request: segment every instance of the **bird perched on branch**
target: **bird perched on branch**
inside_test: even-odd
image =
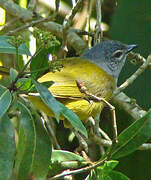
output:
[[[71,110],[77,114],[82,121],[86,120],[90,117],[94,117],[98,115],[102,110],[105,104],[101,101],[99,101],[99,98],[103,98],[107,101],[109,101],[115,88],[117,84],[118,78],[126,59],[127,54],[134,49],[137,45],[127,45],[115,40],[107,40],[109,41],[104,41],[98,44],[93,47],[80,57],[76,57],[68,58],[60,60],[62,67],[61,71],[54,72],[49,72],[44,75],[37,80],[40,82],[52,81],[55,83],[49,87],[50,92],[62,103]],[[29,100],[39,109],[43,111],[48,115],[53,116],[52,111],[41,101],[40,97],[34,96],[28,96]]]

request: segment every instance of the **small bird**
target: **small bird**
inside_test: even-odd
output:
[[[127,54],[135,48],[136,48],[136,45],[127,45],[115,40],[106,40],[108,41],[103,41],[93,47],[80,57],[75,57],[58,60],[62,65],[61,70],[54,73],[53,72],[49,72],[44,75],[38,79],[40,83],[53,80],[54,84],[48,88],[53,95],[53,96],[62,103],[68,108],[78,115],[78,116],[82,121],[86,121],[90,117],[94,118],[99,114],[100,114],[104,106],[103,102],[98,100],[96,97],[106,99],[104,100],[109,101],[113,93],[113,92],[117,85],[118,78],[126,59]],[[29,96],[28,99],[39,109],[45,112],[47,115],[54,116],[52,112],[42,101],[40,97],[34,96]]]

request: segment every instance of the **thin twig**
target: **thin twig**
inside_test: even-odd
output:
[[[41,112],[42,115],[46,124],[46,126],[48,130],[48,131],[50,134],[53,140],[54,144],[54,145],[57,147],[55,148],[60,150],[61,148],[58,142],[54,132],[50,124],[50,121],[47,117],[45,113]]]
[[[33,11],[35,9],[37,2],[37,0],[30,0],[28,5],[28,9]]]
[[[7,28],[8,30],[10,26],[14,25],[14,23],[15,23],[21,18],[16,17],[12,19],[6,23],[2,26],[1,27],[1,32],[4,28],[5,30]]]
[[[87,14],[86,21],[86,25],[85,29],[89,32],[90,32],[90,19],[92,12],[93,0],[88,0]],[[90,49],[91,45],[91,39],[89,34],[88,39],[88,46]],[[95,35],[91,36],[94,37],[94,36]]]
[[[92,32],[82,30],[78,29],[72,29],[73,31],[79,35],[87,35],[93,37],[94,37],[95,34]]]
[[[133,52],[129,52],[131,53],[128,53],[128,58],[133,58],[139,62],[143,63],[147,60],[145,58],[138,53]]]
[[[98,97],[92,94],[90,94],[87,92],[84,93],[94,100],[100,102],[101,101],[105,103],[110,109],[112,114],[112,118],[113,132],[113,141],[112,139],[113,144],[117,143],[117,127],[116,120],[115,107],[110,104],[110,103],[103,98]]]
[[[48,180],[52,180],[59,179],[63,177],[68,175],[72,175],[81,173],[89,171],[97,167],[103,165],[106,161],[106,157],[105,159],[94,164],[90,166],[82,168],[75,170],[70,171],[68,172],[64,172],[55,176],[54,176],[50,178],[48,178]]]
[[[63,23],[64,29],[70,28],[69,27],[73,19],[77,12],[80,8],[82,5],[83,0],[78,0],[77,2],[70,12],[69,15],[66,16],[64,22]]]
[[[80,144],[78,148],[76,150],[77,152],[83,150],[84,149],[87,153],[88,151],[88,146],[86,140],[81,136],[83,135],[80,135],[78,131],[74,128],[72,126],[72,130],[78,139],[79,140],[79,144]]]
[[[81,7],[83,0],[78,0],[77,2],[70,12],[69,15],[66,16],[63,23],[63,29],[62,27],[63,37],[62,48],[64,52],[65,52],[65,51],[67,40],[66,36],[67,38],[67,30],[68,30],[73,19],[80,7]]]
[[[111,141],[111,140],[107,134],[99,127],[98,128],[98,133],[102,135],[102,137],[106,139],[107,140]],[[86,124],[90,123],[90,124],[87,128],[90,126],[91,129],[91,127],[95,128],[96,126],[94,118],[90,117],[89,116],[87,123]],[[91,135],[90,136],[91,138]]]
[[[144,72],[147,67],[148,67],[151,62],[151,55],[149,56],[148,56],[147,60],[140,66],[134,74],[130,77],[119,87],[114,91],[114,96],[118,94],[128,86],[133,83],[136,78],[142,73]]]
[[[101,25],[102,17],[101,10],[102,0],[96,0],[96,6],[97,20],[96,30],[95,39],[95,44],[99,43],[101,40],[103,35],[102,32]]]
[[[59,10],[60,4],[60,0],[55,0],[55,4],[56,8],[55,11],[58,12]]]
[[[102,102],[103,101],[110,109],[112,114],[112,118],[113,132],[113,138],[112,142],[113,144],[117,143],[117,129],[116,118],[115,107],[113,106],[107,101],[103,98],[100,98]]]
[[[13,35],[18,32],[28,28],[28,27],[32,27],[39,24],[44,22],[51,21],[54,17],[56,15],[51,15],[53,16],[50,16],[46,18],[42,18],[28,23],[22,26],[17,28],[14,30],[10,31],[4,35]]]

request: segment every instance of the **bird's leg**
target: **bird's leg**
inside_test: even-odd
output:
[[[109,107],[112,114],[112,118],[113,132],[113,138],[112,142],[113,144],[118,142],[117,139],[117,129],[116,118],[115,107],[113,106],[107,101],[103,98],[101,98],[99,99],[103,102]]]
[[[115,107],[113,106],[107,101],[103,98],[99,97],[88,92],[87,89],[82,82],[76,81],[77,83],[77,85],[80,91],[83,93],[87,95],[88,99],[96,102],[101,102],[101,101],[107,105],[109,107],[112,114],[112,118],[113,132],[113,144],[116,143],[117,143],[117,127],[116,120]],[[99,119],[98,114],[95,119],[97,128],[99,128]]]
[[[117,143],[117,129],[116,118],[115,107],[113,106],[107,101],[103,98],[98,97],[94,95],[90,95],[94,98],[97,98],[95,99],[103,102],[109,107],[112,114],[112,118],[113,132],[113,141],[112,139],[113,144],[116,143]],[[99,120],[97,115],[95,119],[97,127],[99,127],[98,122],[99,124]]]

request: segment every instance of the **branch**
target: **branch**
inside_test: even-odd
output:
[[[50,16],[46,18],[42,18],[34,21],[32,21],[24,25],[19,27],[14,30],[10,31],[4,35],[13,35],[20,31],[21,31],[28,28],[28,27],[32,27],[38,25],[40,23],[52,20],[54,17],[54,15]]]
[[[64,20],[62,29],[63,35],[62,48],[65,53],[64,49],[65,51],[67,40],[66,39],[67,35],[67,31],[69,28],[74,17],[81,6],[83,1],[84,0],[78,0],[77,2],[70,12],[69,15],[66,16]]]
[[[13,2],[13,1],[0,0],[0,6],[5,9],[8,13],[12,15],[20,18],[24,21],[32,21],[33,15],[34,14],[30,11],[21,7]],[[67,32],[67,42],[76,50],[77,54],[80,54],[87,50],[87,46],[85,42],[83,42],[83,41],[76,33],[71,30],[73,29],[69,29]],[[56,35],[58,37],[63,39],[62,25],[52,22],[45,22],[43,23],[37,24],[36,26],[44,29],[51,32],[51,33]]]
[[[15,3],[11,0],[0,0],[0,6],[5,9],[8,13],[14,16],[18,17],[24,21],[28,21],[32,20],[33,16],[33,13],[30,11],[21,7]]]
[[[140,66],[134,74],[130,77],[119,87],[114,91],[114,95],[117,95],[118,94],[128,86],[133,83],[136,78],[142,73],[144,72],[147,67],[148,67],[151,62],[151,55],[149,56],[148,56],[147,60]]]
[[[134,103],[131,98],[130,98],[125,94],[122,92],[121,93],[117,95],[112,98],[113,103],[118,104],[118,106],[122,108],[123,109],[135,119],[138,119],[144,116],[146,112],[147,111],[145,111],[137,104],[135,103],[137,102]]]
[[[97,20],[96,32],[95,37],[95,44],[96,44],[101,41],[102,37],[103,33],[102,35],[101,23],[102,19],[101,8],[102,0],[96,0],[96,6]]]
[[[37,0],[30,0],[28,5],[28,9],[33,11],[35,9],[37,2]]]
[[[75,170],[70,171],[68,172],[64,172],[53,177],[49,178],[48,179],[48,180],[52,180],[59,179],[65,176],[77,174],[85,172],[90,171],[90,170],[102,165],[106,162],[106,157],[105,159],[94,164],[90,166],[82,168]]]

